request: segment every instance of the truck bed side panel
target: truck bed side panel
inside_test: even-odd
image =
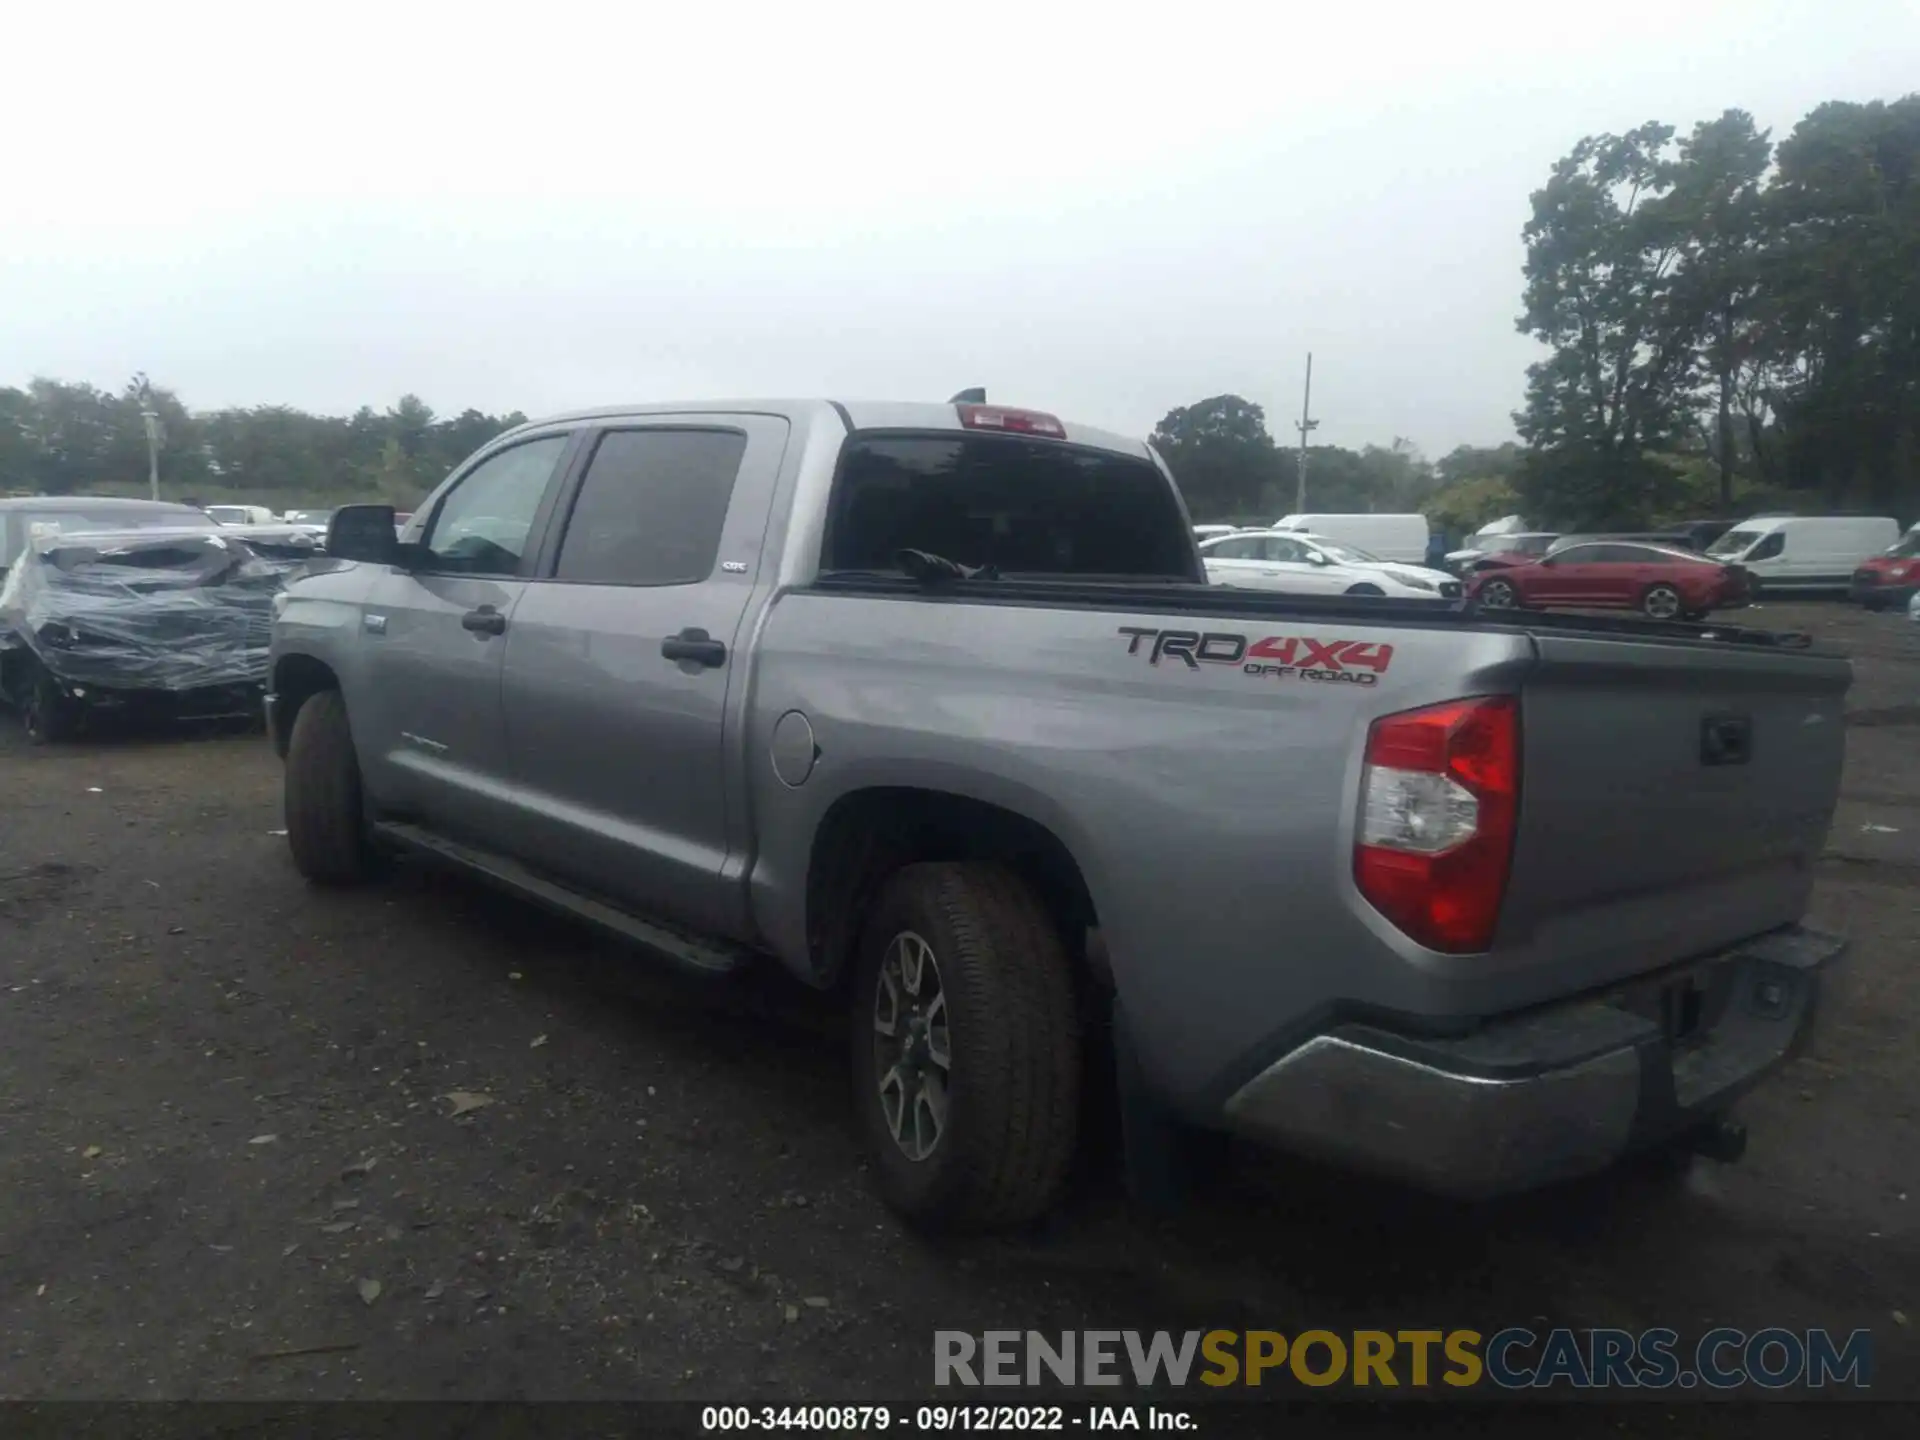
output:
[[[1520,632],[1372,627],[1352,618],[1182,618],[1175,589],[1162,613],[795,592],[780,597],[760,636],[746,758],[760,846],[750,884],[758,927],[791,966],[806,970],[805,865],[816,827],[837,798],[874,785],[938,789],[1008,807],[1052,829],[1078,861],[1097,907],[1124,1005],[1155,1016],[1146,1063],[1169,1094],[1194,1095],[1279,1027],[1343,998],[1414,1012],[1474,1005],[1447,974],[1460,966],[1400,942],[1351,888],[1351,825],[1367,722],[1375,715],[1466,694],[1512,691],[1532,656]],[[794,709],[808,716],[821,754],[810,778],[796,789],[775,777],[769,755],[775,722]],[[1263,650],[1270,659],[1188,661],[1154,644],[1164,630],[1188,633],[1192,649],[1211,657]]]

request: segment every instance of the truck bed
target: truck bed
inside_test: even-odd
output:
[[[935,584],[864,573],[833,575],[776,599],[762,635],[754,710],[766,720],[795,708],[811,716],[823,760],[805,791],[756,787],[765,856],[798,844],[835,796],[867,785],[943,783],[1052,827],[1086,874],[1124,1003],[1161,1017],[1147,1062],[1169,1094],[1215,1097],[1237,1072],[1343,1015],[1373,1016],[1440,1034],[1673,967],[1800,919],[1837,793],[1849,662],[1794,635],[1738,626],[1538,612],[1486,614],[1465,603],[1290,595],[1184,584],[968,580]],[[1356,813],[1369,723],[1382,715],[1488,693],[1519,695],[1522,750],[1517,841],[1499,928],[1488,952],[1438,955],[1404,936],[1357,891],[1352,873]],[[760,869],[756,906],[783,953],[802,945],[798,878]],[[1748,753],[1703,761],[1709,719],[1747,734]]]

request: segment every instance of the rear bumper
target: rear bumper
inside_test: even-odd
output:
[[[1847,947],[1841,938],[1788,926],[1648,984],[1492,1022],[1465,1039],[1410,1038],[1370,1026],[1348,1024],[1315,1036],[1264,1070],[1228,1099],[1226,1116],[1233,1128],[1262,1140],[1465,1199],[1519,1191],[1597,1171],[1633,1151],[1673,1138],[1710,1120],[1807,1044]],[[1682,1039],[1673,1038],[1681,988],[1698,996],[1698,1025]]]

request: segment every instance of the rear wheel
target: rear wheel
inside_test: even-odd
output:
[[[905,867],[886,884],[865,930],[858,959],[851,1022],[857,1115],[883,1199],[909,1220],[927,1228],[980,1229],[1014,1226],[1035,1219],[1054,1203],[1068,1172],[1078,1131],[1081,1046],[1079,1015],[1066,949],[1051,918],[1024,881],[995,864],[934,863]]]
[[[1517,603],[1517,593],[1511,582],[1503,579],[1495,579],[1484,582],[1478,593],[1479,603],[1486,608],[1495,609],[1514,608]]]
[[[30,742],[37,745],[54,744],[73,738],[79,729],[80,707],[63,693],[52,675],[42,666],[36,663],[28,677],[21,710],[22,723]]]
[[[296,868],[309,880],[324,885],[347,885],[365,880],[377,869],[377,859],[367,829],[359,770],[343,698],[336,689],[313,694],[300,706],[290,737],[284,780],[284,804],[289,842]]]
[[[1683,607],[1681,596],[1672,585],[1657,584],[1650,587],[1643,595],[1641,605],[1644,614],[1655,620],[1672,620],[1678,618]]]

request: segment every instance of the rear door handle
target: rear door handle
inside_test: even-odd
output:
[[[463,615],[461,623],[464,629],[480,635],[501,635],[507,626],[506,617],[490,605],[484,605]]]
[[[661,653],[664,658],[675,661],[689,661],[708,668],[715,668],[725,664],[727,653],[724,643],[711,637],[703,628],[685,628],[676,635],[667,637],[661,642]]]

